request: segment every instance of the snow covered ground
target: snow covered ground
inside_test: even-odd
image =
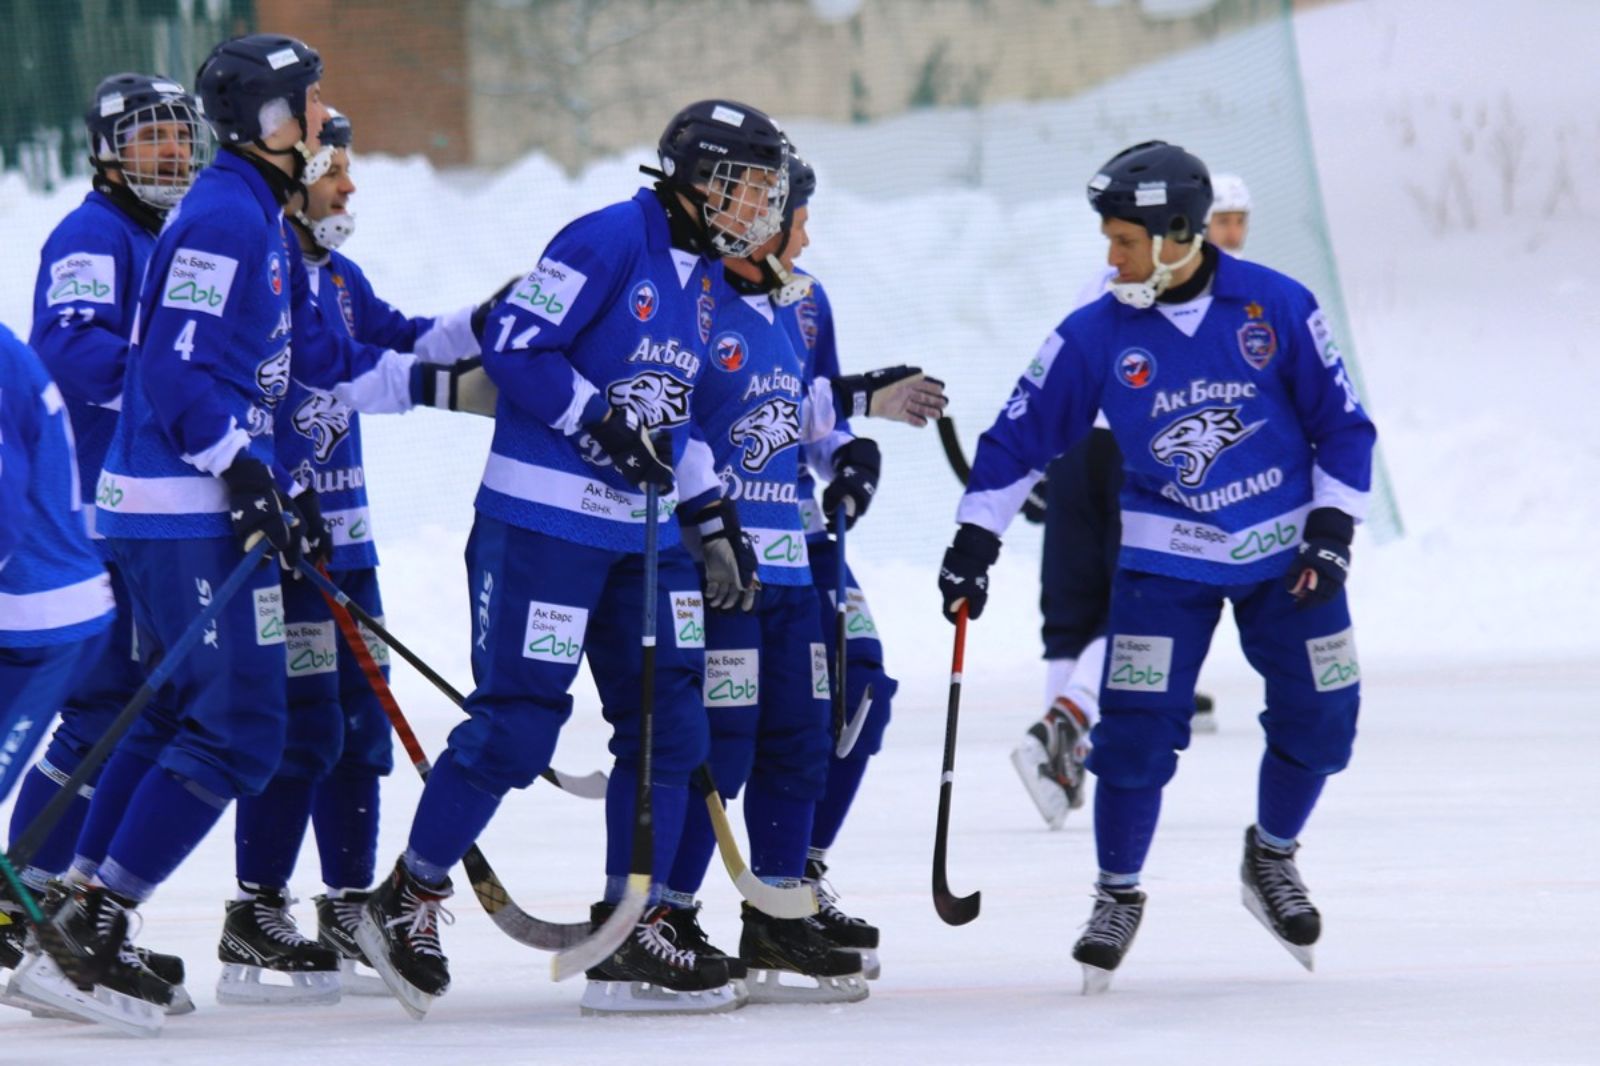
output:
[[[1111,996],[1082,1000],[1067,949],[1086,914],[1094,861],[1087,817],[1047,834],[1016,782],[1005,755],[1038,704],[1035,543],[1026,529],[1009,538],[989,613],[971,630],[950,865],[956,891],[984,890],[983,916],[960,930],[941,926],[927,899],[949,642],[931,580],[956,493],[928,433],[885,431],[890,464],[875,519],[899,538],[863,533],[857,558],[901,689],[889,738],[833,857],[845,905],[885,926],[884,975],[865,1004],[847,1008],[760,1008],[712,1019],[614,1023],[577,1017],[575,987],[549,983],[546,958],[504,939],[463,891],[446,935],[455,987],[420,1026],[382,999],[297,1011],[220,1009],[211,1000],[222,900],[231,886],[231,834],[219,830],[147,910],[143,942],[187,956],[200,1011],[144,1045],[62,1024],[0,1016],[0,1063],[63,1063],[108,1053],[130,1062],[333,1063],[539,1062],[597,1058],[697,1061],[738,1055],[815,1060],[1056,1061],[1075,1055],[1132,1062],[1594,1063],[1600,1060],[1600,831],[1589,812],[1600,733],[1600,644],[1591,603],[1600,573],[1590,534],[1600,520],[1592,470],[1600,453],[1588,416],[1600,369],[1587,343],[1600,327],[1600,286],[1587,265],[1600,204],[1583,177],[1600,169],[1594,70],[1582,46],[1600,36],[1600,10],[1580,0],[1523,4],[1512,34],[1494,0],[1363,0],[1319,9],[1296,20],[1317,161],[1350,316],[1409,534],[1394,544],[1358,540],[1352,582],[1366,697],[1355,765],[1332,784],[1308,835],[1301,865],[1326,918],[1317,974],[1304,974],[1237,903],[1239,835],[1251,818],[1260,690],[1223,626],[1204,683],[1219,698],[1222,734],[1197,740],[1171,790],[1148,871],[1148,920]],[[1076,278],[1094,252],[1077,240],[1019,255],[1018,237],[1077,225],[1077,174],[1069,198],[998,200],[973,191],[929,191],[893,205],[841,193],[818,218],[815,266],[836,296],[842,335],[871,341],[845,358],[860,365],[916,356],[917,333],[886,345],[867,320],[876,309],[960,278],[954,259],[1016,274],[1013,284],[984,290],[988,318],[1015,321],[990,342],[1018,366],[1061,310],[1034,280],[1047,267]],[[408,267],[488,216],[509,227],[569,217],[635,186],[631,160],[602,165],[573,183],[537,159],[469,187],[415,162],[361,159],[363,228],[350,249],[402,306],[442,310],[527,265],[527,248],[497,241],[434,278]],[[390,626],[459,684],[467,678],[460,549],[486,428],[420,413],[399,432],[439,449],[428,470],[375,447],[371,465],[381,528]],[[577,919],[600,887],[601,810],[540,786],[509,798],[481,844],[517,900],[545,918]],[[3,185],[0,224],[14,248],[33,248],[82,190],[25,200]],[[604,730],[585,690],[556,762],[578,772],[604,765]],[[433,753],[457,715],[402,666],[396,691]],[[382,857],[398,852],[418,785],[403,767],[387,787]],[[0,268],[0,321],[25,325],[33,262],[21,254]],[[881,251],[873,228],[952,209],[951,228]],[[733,891],[713,873],[707,922],[725,944],[736,940]],[[961,406],[968,441],[999,399]],[[318,890],[309,849],[294,887],[306,897]],[[966,329],[961,313],[941,309],[927,329]],[[405,228],[420,216],[424,245]]]

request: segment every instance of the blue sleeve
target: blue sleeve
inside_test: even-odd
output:
[[[401,352],[413,352],[421,336],[432,328],[434,319],[427,317],[407,317],[396,308],[377,296],[364,272],[351,261],[340,259],[339,265],[347,278],[354,304],[355,334],[362,342]]]
[[[535,269],[514,285],[509,294],[489,311],[483,338],[484,367],[503,396],[544,423],[569,434],[577,430],[585,402],[599,393],[575,368],[566,355],[576,338],[616,301],[643,234],[639,226],[631,225],[624,211],[614,208],[570,223],[549,244]],[[624,209],[636,210],[630,202]]]
[[[358,411],[369,413],[395,413],[410,410],[418,388],[418,363],[414,356],[354,339],[341,324],[331,326],[311,295],[309,278],[300,255],[290,257],[290,285],[293,340],[291,372],[295,380],[306,387],[326,391]]]
[[[1338,508],[1359,521],[1365,518],[1370,493],[1373,452],[1378,431],[1360,403],[1327,318],[1310,293],[1302,289],[1301,298],[1292,302],[1289,356],[1280,372],[1286,376],[1289,395],[1306,437],[1314,449],[1313,505]]]
[[[0,380],[0,568],[20,543],[29,511],[27,502],[31,465],[31,445],[27,429],[34,399],[28,390],[17,385],[12,375],[7,375],[7,380]],[[0,351],[0,358],[9,362],[13,359],[9,352]]]
[[[43,248],[34,301],[34,321],[29,341],[67,400],[106,406],[122,395],[133,309],[137,305],[140,282],[127,236],[103,226],[91,226],[92,219],[75,212],[54,231]]]
[[[1023,373],[993,425],[980,438],[966,492],[958,508],[957,522],[973,522],[1001,536],[1050,461],[1087,435],[1092,426],[1104,383],[1104,360],[1092,360],[1086,353],[1101,348],[1093,343],[1092,326],[1076,313],[1049,335]]]

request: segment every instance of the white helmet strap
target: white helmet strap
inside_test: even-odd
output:
[[[1160,294],[1170,286],[1175,272],[1182,269],[1200,255],[1203,237],[1198,235],[1192,241],[1188,252],[1178,261],[1170,264],[1161,262],[1161,254],[1165,241],[1164,236],[1153,237],[1151,253],[1155,266],[1150,277],[1141,282],[1110,283],[1108,288],[1115,298],[1124,304],[1140,310],[1153,306]]]

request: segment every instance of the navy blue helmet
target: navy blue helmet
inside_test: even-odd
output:
[[[667,184],[701,205],[701,224],[717,255],[743,259],[779,232],[788,195],[787,142],[780,128],[765,113],[740,103],[724,100],[706,100],[685,107],[667,124],[658,146],[662,172]]]
[[[141,200],[159,211],[166,211],[181,198],[195,175],[209,160],[212,140],[198,114],[194,98],[177,82],[164,76],[122,72],[102,79],[85,114],[92,163],[98,172],[118,171],[124,184]]]
[[[789,148],[788,169],[789,189],[785,212],[786,225],[800,207],[807,206],[816,189],[817,179],[815,171],[811,165],[796,152],[791,142]]]
[[[1186,242],[1203,231],[1213,198],[1212,181],[1204,162],[1182,148],[1162,141],[1149,141],[1127,148],[1106,162],[1089,182],[1087,191],[1090,204],[1102,218],[1120,219],[1142,225],[1151,236]]]
[[[299,119],[304,126],[308,88],[322,78],[323,66],[319,52],[294,37],[271,34],[251,34],[217,44],[196,75],[196,91],[204,116],[223,143],[238,144],[258,142],[271,131],[261,129],[262,108],[276,100],[287,101],[288,117]]]

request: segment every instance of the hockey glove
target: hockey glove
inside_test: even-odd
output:
[[[988,570],[998,557],[1001,541],[993,532],[971,523],[963,523],[958,529],[951,547],[945,553],[939,577],[939,586],[943,601],[943,613],[953,624],[963,601],[967,602],[969,618],[975,620],[980,617],[986,604],[988,588]]]
[[[905,422],[921,427],[942,414],[948,402],[942,381],[924,375],[921,368],[904,365],[873,370],[865,374],[838,377],[831,382],[836,415],[840,420],[855,417],[879,417]]]
[[[1350,515],[1331,507],[1320,507],[1312,510],[1307,516],[1303,543],[1285,579],[1285,587],[1301,609],[1333,600],[1343,588],[1349,572],[1354,521]]]
[[[619,473],[631,484],[641,489],[648,484],[654,484],[663,494],[671,492],[674,486],[673,472],[669,464],[659,459],[637,415],[630,407],[608,406],[604,416],[588,423],[583,427],[595,443],[615,465]]]
[[[752,610],[761,587],[758,575],[758,561],[752,540],[742,529],[736,508],[730,500],[718,499],[691,515],[680,514],[680,521],[698,529],[706,574],[705,595],[708,607],[723,610]]]
[[[260,460],[241,453],[221,476],[229,492],[229,515],[233,531],[245,551],[249,551],[264,537],[280,555],[286,569],[291,569],[301,556],[301,539],[297,531],[291,529],[290,515],[294,514],[293,508],[278,488],[269,469]]]
[[[516,275],[499,288],[488,300],[476,306],[470,316],[470,326],[473,333],[481,342],[488,317],[493,308],[505,300],[511,291],[524,275]]]
[[[481,357],[469,357],[447,365],[417,363],[412,370],[411,394],[414,405],[432,407],[443,410],[460,411],[494,417],[499,391],[484,369]]]
[[[290,501],[300,522],[293,531],[299,535],[303,557],[315,567],[331,560],[333,545],[332,532],[321,511],[319,497],[314,489],[308,487]]]
[[[1048,484],[1047,477],[1041,477],[1030,490],[1022,506],[1022,514],[1027,521],[1032,524],[1042,524],[1047,520]]]
[[[836,525],[838,508],[843,503],[846,513],[846,530],[851,529],[868,508],[874,496],[881,469],[881,458],[878,445],[872,439],[856,438],[836,449],[833,457],[834,475],[823,494],[822,505],[831,531]]]

